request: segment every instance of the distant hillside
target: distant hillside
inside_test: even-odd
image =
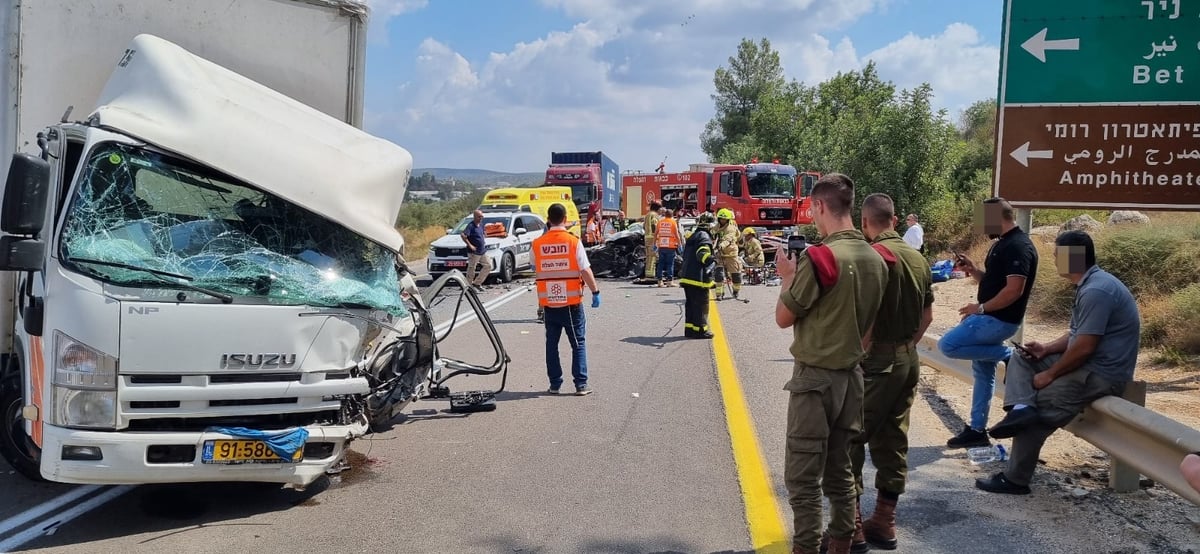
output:
[[[413,170],[413,177],[418,177],[425,173],[430,173],[439,181],[444,181],[452,179],[480,185],[494,185],[501,182],[508,183],[513,186],[532,185],[540,185],[544,180],[545,172],[511,173],[501,172],[482,169],[426,168],[417,168]]]

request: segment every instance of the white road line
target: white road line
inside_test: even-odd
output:
[[[518,297],[528,291],[528,286],[521,286],[520,288],[512,290],[497,298],[484,304],[485,311],[490,312],[494,309],[507,303]],[[447,321],[435,327],[435,334],[440,335],[454,323],[454,329],[477,319],[476,314],[472,311],[467,315],[459,317],[457,321]]]
[[[135,487],[126,485],[113,487],[62,513],[53,515],[43,520],[26,530],[0,543],[0,553],[6,553],[50,532],[56,531],[59,527],[88,512],[119,497]]]
[[[7,534],[31,521],[101,489],[101,486],[88,485],[74,488],[63,494],[48,500],[36,506],[31,507],[0,522],[0,536]]]

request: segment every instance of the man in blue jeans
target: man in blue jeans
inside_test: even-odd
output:
[[[977,302],[961,307],[962,322],[941,338],[937,347],[948,358],[972,360],[974,379],[970,421],[959,434],[948,440],[947,446],[951,448],[965,448],[990,445],[986,432],[990,402],[994,394],[997,362],[1009,360],[1013,349],[1003,343],[1015,334],[1022,322],[1037,271],[1038,255],[1032,241],[1016,224],[1014,208],[1003,198],[990,198],[983,202],[981,219],[984,233],[996,241],[989,250],[985,263],[986,271],[978,269],[973,261],[961,254],[956,254],[956,266],[978,282]]]
[[[564,330],[572,349],[572,374],[577,396],[592,394],[588,381],[585,341],[585,321],[582,302],[584,283],[592,292],[592,308],[599,308],[600,300],[598,286],[590,268],[590,263],[580,240],[565,229],[566,209],[562,204],[555,203],[548,208],[549,231],[533,241],[532,250],[539,305],[544,309],[544,323],[546,331],[546,357],[547,373],[550,383],[549,394],[559,394],[564,377],[558,350],[558,345]]]

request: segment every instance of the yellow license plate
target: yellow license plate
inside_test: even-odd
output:
[[[202,454],[202,463],[227,464],[252,463],[275,463],[300,462],[304,454],[302,450],[297,450],[291,460],[285,460],[270,449],[265,442],[253,440],[211,440],[205,442]]]

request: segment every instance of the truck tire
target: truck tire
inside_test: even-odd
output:
[[[511,253],[505,253],[502,259],[498,277],[498,281],[502,283],[507,283],[513,280],[515,273],[515,259]]]
[[[40,450],[25,431],[22,410],[24,403],[22,396],[22,387],[18,372],[10,371],[0,381],[0,414],[3,418],[0,422],[0,454],[14,469],[27,478],[34,481],[45,481],[40,472]]]

